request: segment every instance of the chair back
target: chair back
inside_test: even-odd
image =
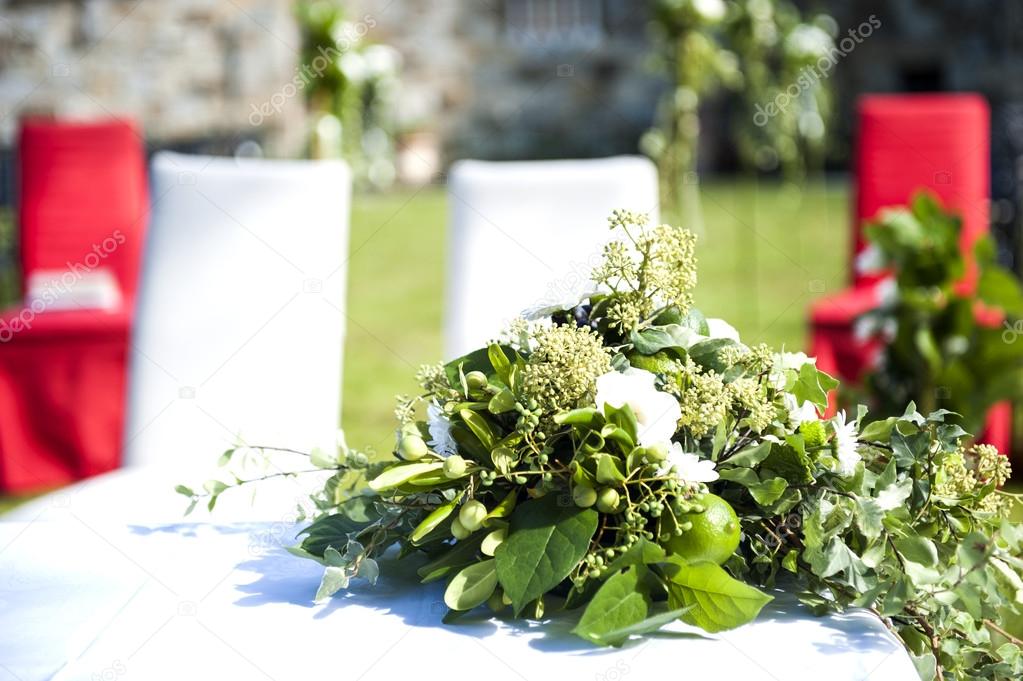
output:
[[[53,273],[65,273],[66,284],[73,286],[76,280],[103,278],[109,272],[124,299],[130,304],[136,293],[140,255],[149,209],[143,138],[137,126],[130,121],[74,122],[32,118],[23,121],[19,134],[18,153],[20,250],[22,266],[22,291],[29,291],[38,277]]]
[[[153,158],[153,218],[146,250],[131,355],[125,465],[157,463],[206,466],[233,443],[306,448],[332,440],[339,425],[346,269],[351,188],[351,171],[342,161],[277,161],[203,157],[161,152]]]
[[[657,170],[651,161],[640,157],[617,157],[604,159],[510,162],[461,161],[453,165],[448,186],[450,213],[450,238],[445,328],[446,358],[455,358],[496,337],[508,322],[526,308],[540,304],[553,303],[589,288],[590,272],[599,261],[602,245],[612,237],[606,220],[615,208],[649,212],[652,222],[659,219]]]
[[[863,224],[876,217],[882,208],[905,205],[918,189],[929,189],[949,208],[961,214],[963,219],[962,248],[970,255],[975,239],[989,231],[990,167],[990,113],[985,99],[979,94],[952,94],[870,95],[861,98],[858,108],[859,129],[855,160],[856,197],[855,202],[854,256],[865,247]],[[873,282],[877,277],[858,273],[851,267],[854,286]],[[969,281],[974,275],[970,266],[967,275]]]

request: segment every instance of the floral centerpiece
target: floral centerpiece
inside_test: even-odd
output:
[[[705,316],[691,305],[696,278],[695,237],[681,228],[648,225],[644,215],[616,211],[609,224],[621,237],[608,243],[593,276],[599,290],[569,303],[537,310],[513,323],[505,338],[443,365],[422,368],[419,395],[399,398],[394,457],[380,462],[345,446],[308,453],[314,466],[335,472],[314,499],[318,511],[293,552],[325,566],[317,599],[326,599],[356,578],[376,580],[385,551],[422,556],[418,573],[424,583],[445,580],[446,621],[481,606],[516,617],[543,619],[557,609],[576,612],[575,634],[598,645],[616,645],[679,620],[713,633],[751,622],[780,586],[819,613],[857,607],[870,609],[903,641],[924,679],[1018,679],[1023,672],[1022,528],[1007,519],[1014,496],[1002,490],[1010,464],[989,446],[973,444],[950,411],[919,414],[911,403],[903,415],[863,425],[865,410],[822,419],[834,381],[802,353],[776,353],[766,346],[744,344],[731,325]],[[214,503],[226,485],[212,482],[204,491],[178,488],[194,502]]]

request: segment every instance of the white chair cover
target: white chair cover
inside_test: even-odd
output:
[[[589,288],[591,271],[599,258],[602,246],[610,237],[606,220],[614,208],[648,212],[653,220],[659,219],[657,171],[652,162],[642,157],[616,157],[607,159],[511,162],[460,161],[452,167],[448,187],[451,224],[444,348],[449,359],[465,353],[496,337],[508,322],[528,307],[556,303]]]
[[[333,442],[339,424],[348,232],[351,192],[351,174],[344,162],[243,160],[160,153],[152,161],[153,217],[147,240],[131,355],[124,460],[126,468],[50,494],[14,511],[17,517],[33,518],[43,511],[65,508],[79,516],[126,514],[133,520],[180,518],[186,501],[173,493],[174,484],[214,477],[218,455],[237,442],[304,449]],[[230,493],[238,512],[217,517],[281,517],[316,484],[312,480],[298,487],[290,478],[275,493],[264,487],[260,495],[286,499],[262,514],[250,509],[248,494]],[[308,461],[296,456],[296,467],[309,468]]]

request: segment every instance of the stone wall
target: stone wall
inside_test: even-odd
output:
[[[20,115],[35,113],[72,117],[131,116],[143,123],[148,138],[157,145],[193,145],[201,141],[220,140],[225,147],[252,137],[283,153],[293,153],[300,148],[304,135],[302,96],[283,97],[282,90],[295,76],[300,41],[288,0],[0,0],[0,145],[10,146]],[[275,97],[279,110],[252,126],[252,109]]]

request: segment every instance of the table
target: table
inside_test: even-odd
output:
[[[72,517],[51,521],[0,523],[0,681],[129,679],[307,679],[328,677],[369,681],[437,674],[439,678],[486,677],[486,681],[560,679],[661,679],[665,674],[692,679],[912,681],[917,678],[907,654],[876,619],[864,611],[822,618],[811,618],[796,601],[781,594],[752,625],[710,637],[678,623],[668,634],[629,643],[620,649],[597,649],[567,633],[572,622],[559,618],[544,626],[491,618],[483,611],[454,626],[443,625],[442,585],[419,586],[414,579],[415,559],[384,562],[384,575],[376,586],[361,584],[318,607],[311,602],[320,578],[320,566],[284,552],[300,527],[289,523],[120,525],[94,523]]]

